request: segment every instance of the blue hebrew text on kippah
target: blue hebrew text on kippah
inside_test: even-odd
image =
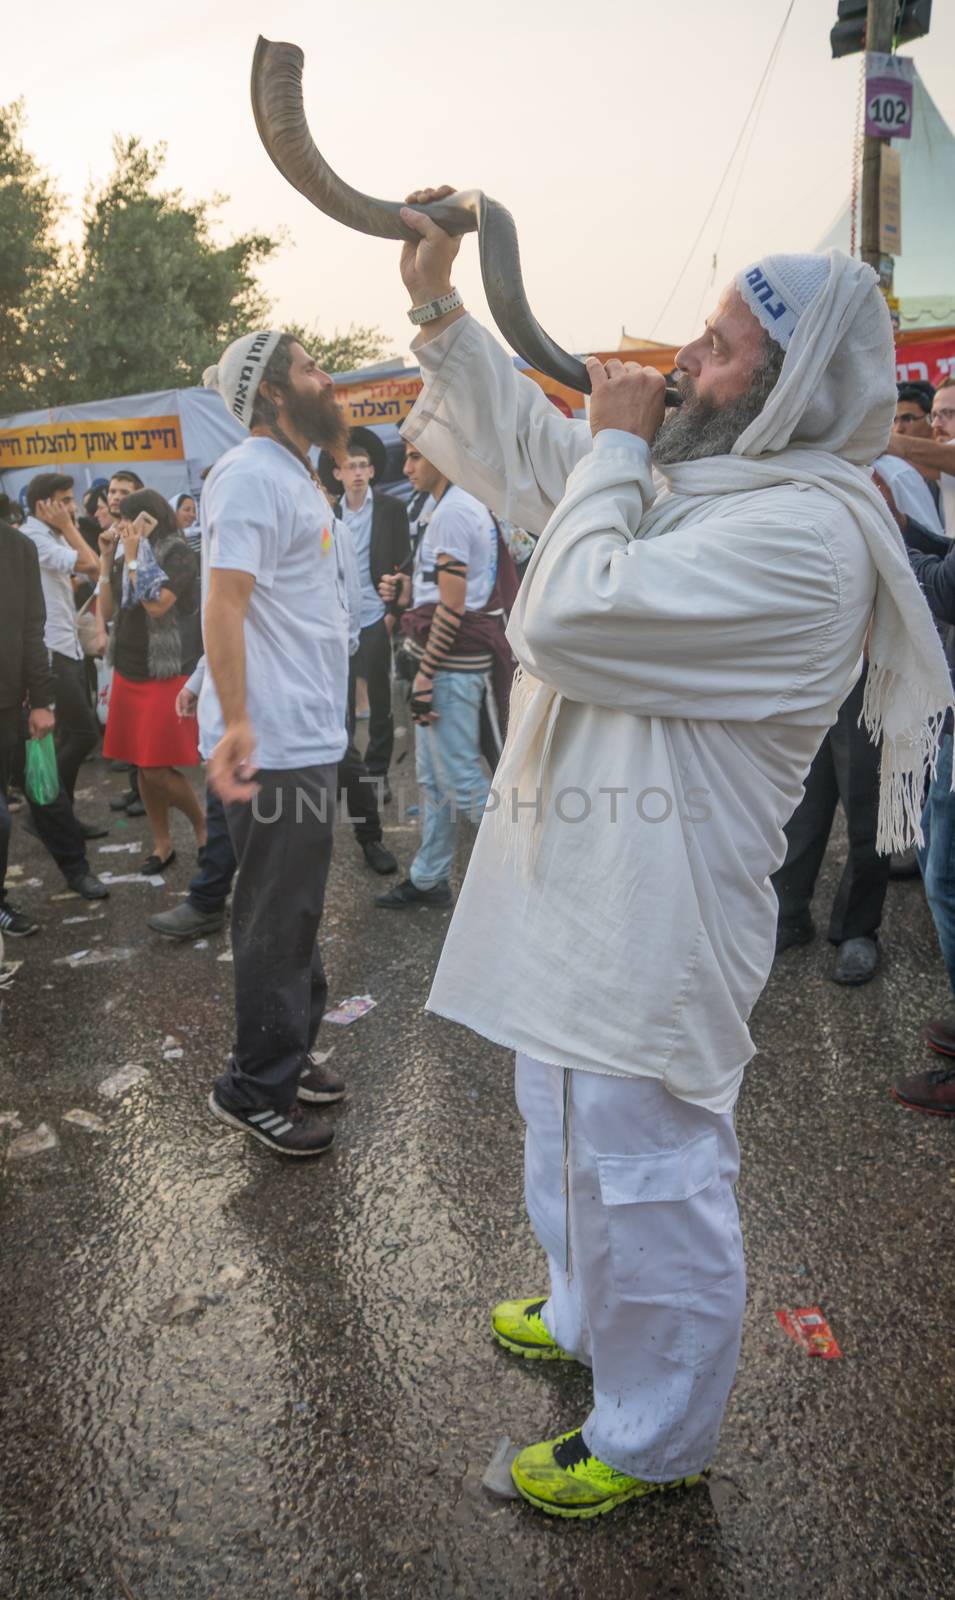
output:
[[[785,315],[789,309],[783,300],[778,297],[778,291],[768,282],[760,267],[754,267],[746,276],[746,281],[753,290],[755,296],[762,304],[775,321]],[[775,295],[777,299],[777,304],[769,304]]]

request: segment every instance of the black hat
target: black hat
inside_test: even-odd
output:
[[[381,438],[370,429],[358,426],[351,430],[348,438],[347,451],[360,450],[368,454],[377,482],[383,478],[387,465],[387,450]],[[335,460],[328,451],[323,450],[319,456],[318,473],[324,486],[334,496],[340,496],[342,492],[342,483],[334,476]]]

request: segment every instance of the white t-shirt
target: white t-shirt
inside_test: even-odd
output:
[[[951,473],[944,471],[940,477],[941,506],[946,536],[950,539],[955,539],[955,440],[951,440],[950,445],[953,451],[953,467]]]
[[[83,652],[79,642],[72,577],[76,573],[77,553],[64,537],[32,515],[24,520],[22,531],[31,538],[37,549],[46,615],[44,638],[47,649],[73,660],[82,660]]]
[[[349,647],[349,620],[344,568],[337,555],[332,515],[323,495],[291,452],[270,438],[251,437],[222,457],[206,481],[203,497],[203,608],[211,569],[243,571],[255,579],[245,619],[246,707],[256,734],[256,765],[265,770],[283,770],[338,763],[348,746],[345,725]],[[207,754],[224,732],[224,723],[211,672],[205,674],[198,706],[201,748]]]
[[[899,512],[912,518],[929,531],[941,537],[944,533],[944,527],[927,482],[911,464],[897,457],[886,454],[878,458],[874,464],[874,468],[889,486]]]
[[[466,597],[466,609],[476,612],[485,606],[492,591],[496,571],[497,537],[490,511],[474,497],[453,484],[445,492],[433,510],[416,553],[413,578],[413,606],[438,602],[440,596],[434,572],[437,555],[444,553],[462,562],[468,569]]]

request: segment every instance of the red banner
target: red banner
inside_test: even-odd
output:
[[[955,330],[948,329],[936,337],[907,334],[899,341],[896,349],[897,377],[900,382],[911,381],[927,381],[935,387],[955,381]]]

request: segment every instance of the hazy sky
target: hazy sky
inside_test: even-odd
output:
[[[26,99],[29,145],[79,209],[86,184],[107,174],[113,132],[167,142],[167,181],[200,198],[218,190],[231,198],[221,211],[221,238],[250,229],[285,230],[289,241],[263,275],[279,319],[318,321],[327,332],[355,321],[380,325],[401,355],[412,337],[396,267],[398,245],[350,232],[326,219],[285,183],[261,148],[250,110],[249,73],[258,30],[304,47],[306,108],[318,147],[350,184],[389,199],[429,182],[482,187],[516,216],[529,301],[546,329],[570,350],[612,347],[622,330],[649,337],[714,192],[787,7],[787,0],[488,0],[465,9],[442,0],[328,6],[302,0],[167,1],[150,6],[103,0],[85,8],[55,0],[52,5],[21,6],[3,53],[0,99]],[[657,337],[679,342],[692,336],[715,299],[709,262],[719,242],[718,288],[738,266],[770,250],[812,249],[848,196],[859,56],[831,62],[827,40],[837,0],[797,0],[722,243],[734,173]],[[955,122],[955,5],[938,0],[931,36],[907,47],[947,121]],[[456,280],[470,307],[486,316],[473,237],[465,241]]]

